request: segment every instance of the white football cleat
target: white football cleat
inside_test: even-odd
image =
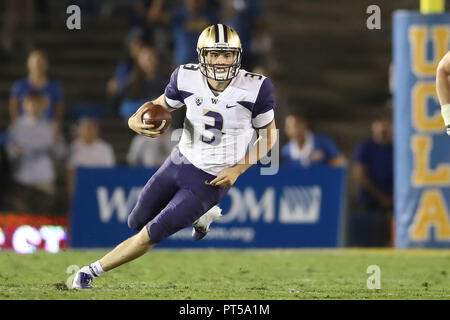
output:
[[[89,266],[84,266],[77,272],[73,280],[72,287],[71,289],[93,289],[92,282],[94,278],[91,274],[89,268]]]
[[[209,232],[211,223],[216,220],[223,216],[221,215],[222,209],[218,206],[216,205],[209,210],[193,223],[192,237],[196,240],[200,240],[204,238],[207,234]]]

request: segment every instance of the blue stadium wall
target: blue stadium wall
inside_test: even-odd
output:
[[[393,53],[394,77],[394,129],[395,215],[395,242],[397,248],[450,248],[450,219],[449,215],[450,193],[450,137],[445,134],[435,87],[435,78],[438,62],[450,48],[450,14],[437,14],[423,15],[414,11],[396,11],[393,17]]]

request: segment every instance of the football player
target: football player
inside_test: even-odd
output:
[[[170,111],[177,110],[186,104],[186,116],[182,135],[178,145],[164,163],[145,185],[134,208],[128,217],[128,226],[140,232],[123,242],[99,260],[80,269],[74,278],[73,289],[91,288],[93,279],[105,272],[113,269],[144,254],[163,239],[190,225],[194,225],[194,238],[201,238],[208,231],[210,223],[220,216],[220,209],[216,206],[226,194],[237,178],[251,166],[265,156],[275,143],[277,137],[274,116],[274,100],[273,85],[270,79],[262,75],[248,72],[240,68],[242,53],[241,43],[238,34],[231,28],[222,24],[216,24],[208,27],[200,34],[197,45],[199,64],[180,65],[172,74],[164,93],[151,103],[160,105]],[[140,107],[128,122],[130,128],[139,134],[157,138],[161,134],[151,125],[143,124],[141,118],[149,103]],[[251,143],[255,130],[260,135],[255,144]]]
[[[446,131],[449,136],[450,134],[450,50],[443,58],[440,62],[437,69],[436,80],[436,89],[440,104],[441,104],[441,113],[446,127]]]

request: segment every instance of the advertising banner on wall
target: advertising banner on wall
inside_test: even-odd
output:
[[[307,170],[298,168],[281,168],[276,175],[261,175],[257,167],[250,169],[238,179],[220,204],[223,216],[212,225],[209,233],[203,240],[195,241],[191,237],[192,227],[188,227],[162,241],[157,247],[164,248],[200,248],[204,247],[227,248],[287,248],[310,247],[335,247],[339,245],[339,233],[344,200],[345,168],[316,168]],[[140,191],[155,170],[134,168],[114,168],[112,169],[79,169],[77,173],[77,181],[74,202],[71,214],[71,247],[78,248],[112,247],[136,233],[128,228],[127,219],[137,200]]]
[[[16,213],[0,212],[0,249],[12,249],[16,252],[22,254],[28,254],[36,252],[38,250],[44,250],[51,253],[57,253],[62,248],[68,248],[68,222],[69,218],[65,216],[46,215],[29,213]]]

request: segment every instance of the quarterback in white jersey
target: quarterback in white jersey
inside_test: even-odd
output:
[[[186,114],[184,130],[179,144],[179,151],[194,165],[198,168],[213,175],[218,175],[221,171],[234,165],[245,156],[249,144],[254,133],[254,129],[262,129],[271,124],[274,118],[273,105],[274,107],[273,87],[270,78],[240,70],[223,91],[217,91],[212,88],[207,79],[201,72],[199,65],[182,65],[173,72],[170,82],[165,91],[165,102],[171,108],[176,109],[186,105]]]
[[[276,141],[276,128],[274,118],[274,98],[272,81],[264,76],[240,70],[242,51],[240,40],[236,32],[228,26],[217,24],[208,27],[201,33],[197,46],[199,64],[180,65],[172,74],[164,93],[152,103],[160,105],[172,112],[186,104],[186,116],[182,136],[178,146],[145,185],[134,208],[127,219],[129,227],[140,232],[120,244],[101,259],[81,269],[76,275],[73,282],[73,288],[80,289],[92,287],[91,283],[94,277],[139,257],[165,238],[190,225],[194,226],[193,237],[200,240],[208,232],[210,223],[220,216],[220,208],[216,207],[239,176],[268,153]],[[155,138],[161,134],[151,125],[142,124],[142,115],[148,107],[147,102],[128,120],[129,127],[139,134]],[[249,144],[256,130],[259,137],[254,145]]]

